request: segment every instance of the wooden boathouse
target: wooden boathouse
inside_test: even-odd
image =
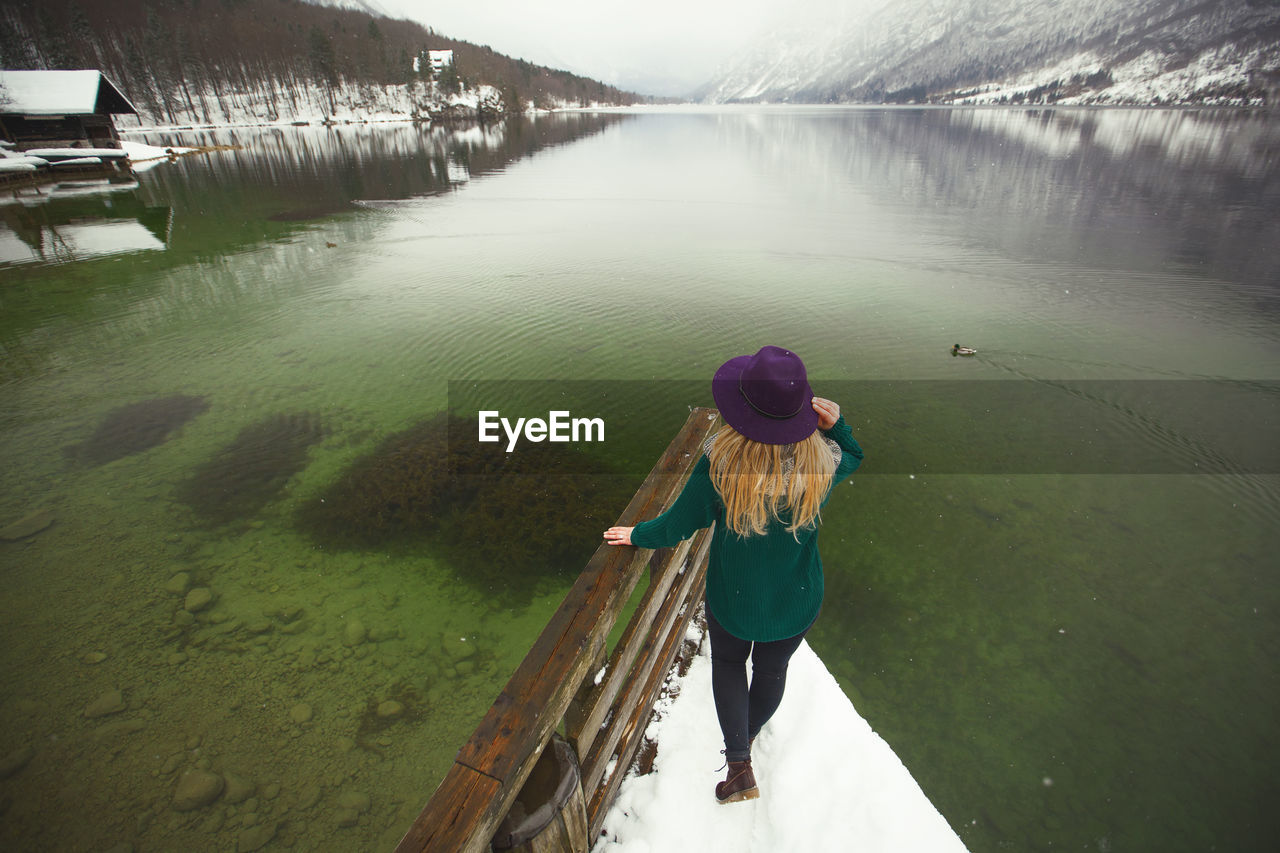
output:
[[[99,70],[29,71],[0,71],[0,138],[12,144],[17,152],[37,148],[120,148],[120,137],[114,125],[113,114],[137,114],[136,108]]]
[[[641,743],[654,706],[701,600],[712,530],[706,529],[672,549],[652,550],[601,545],[474,732],[458,752],[453,765],[397,847],[397,853],[478,853],[505,849],[583,853],[591,849]],[[618,525],[630,525],[663,512],[675,500],[719,419],[715,409],[695,408],[618,519]],[[613,649],[607,648],[608,639],[647,569],[648,585]]]
[[[0,177],[6,184],[38,182],[72,173],[79,175],[111,176],[129,172],[130,167],[113,120],[115,114],[137,114],[136,107],[98,70],[6,70],[0,72],[0,150]]]

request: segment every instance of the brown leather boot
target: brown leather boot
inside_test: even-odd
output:
[[[742,762],[728,762],[728,771],[726,780],[717,784],[715,790],[717,799],[720,803],[725,804],[758,798],[759,792],[752,768],[750,760]]]

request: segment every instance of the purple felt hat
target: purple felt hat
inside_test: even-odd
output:
[[[748,439],[767,444],[790,444],[805,439],[817,429],[818,416],[812,405],[813,393],[808,383],[806,371],[802,361],[794,352],[778,347],[765,345],[753,356],[738,356],[724,363],[717,371],[712,381],[712,394],[721,415],[728,424]]]

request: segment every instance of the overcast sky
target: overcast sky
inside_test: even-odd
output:
[[[777,8],[779,0],[375,0],[389,15],[416,20],[446,35],[479,44],[486,44],[500,52],[540,64],[565,69],[645,94],[682,95],[709,79],[722,61],[764,27],[767,7]]]

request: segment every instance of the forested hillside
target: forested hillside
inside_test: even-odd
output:
[[[0,67],[8,69],[101,69],[130,97],[147,124],[218,120],[243,111],[278,121],[306,112],[305,104],[323,104],[326,114],[343,112],[340,105],[365,102],[375,109],[395,102],[420,116],[467,104],[465,93],[480,111],[523,111],[531,103],[539,107],[633,103],[640,98],[601,83],[505,56],[488,48],[446,37],[416,23],[373,16],[364,12],[287,0],[46,0],[39,2],[1,1],[0,6]],[[433,77],[425,56],[426,50],[453,50],[455,66]]]

